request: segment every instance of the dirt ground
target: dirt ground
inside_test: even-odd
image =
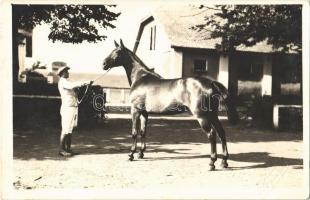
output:
[[[37,124],[30,126],[20,126],[14,128],[14,158],[13,162],[14,170],[14,186],[16,192],[25,191],[35,191],[39,189],[80,189],[87,192],[93,189],[101,189],[100,198],[191,198],[273,198],[299,198],[304,197],[302,191],[304,182],[302,133],[293,131],[279,132],[254,128],[248,128],[242,123],[236,126],[230,126],[226,120],[222,120],[227,136],[229,154],[229,169],[220,169],[221,146],[218,142],[218,150],[219,158],[216,164],[216,171],[208,171],[210,147],[208,140],[199,127],[197,122],[189,119],[150,119],[147,131],[147,148],[144,159],[137,159],[137,154],[134,161],[130,162],[127,155],[131,144],[131,121],[127,119],[109,119],[101,125],[81,128],[73,134],[73,149],[79,154],[69,158],[62,158],[58,156],[58,146],[60,127],[44,126]],[[68,193],[66,199],[75,194]]]

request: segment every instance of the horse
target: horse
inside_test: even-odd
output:
[[[223,158],[221,163],[221,167],[225,168],[229,167],[227,161],[229,157],[226,140],[225,132],[218,118],[219,96],[225,106],[227,111],[228,119],[231,123],[236,123],[239,119],[236,109],[226,88],[221,83],[206,77],[195,77],[171,79],[164,79],[152,69],[146,66],[138,56],[123,45],[122,39],[119,44],[115,41],[115,48],[103,61],[103,70],[108,70],[113,67],[124,66],[130,86],[130,96],[132,123],[132,144],[130,149],[129,160],[134,160],[134,154],[137,148],[137,137],[139,133],[141,137],[141,146],[138,158],[143,158],[146,147],[146,130],[149,114],[155,113],[158,114],[169,113],[169,111],[175,111],[176,105],[181,105],[188,109],[199,123],[203,131],[206,133],[211,145],[211,151],[209,167],[210,171],[215,170],[214,164],[217,159],[216,140],[216,132],[221,141],[223,153]]]

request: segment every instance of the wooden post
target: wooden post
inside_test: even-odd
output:
[[[18,62],[19,67],[18,78],[20,74],[20,73],[25,70],[25,65],[26,49],[26,45],[24,44],[19,44],[18,47],[18,58],[19,64]],[[26,40],[24,39],[23,41],[25,42]]]
[[[279,107],[278,105],[274,105],[273,110],[273,125],[276,130],[280,129],[279,128]]]
[[[109,103],[110,103],[110,89],[108,88],[105,89],[106,95],[106,102]]]
[[[261,81],[262,90],[262,94],[260,95],[265,96],[263,95],[271,96],[272,94],[272,59],[270,55],[266,56],[268,55],[264,56],[263,69],[263,77]]]
[[[261,94],[263,98],[262,99],[263,122],[265,126],[271,126],[273,122],[274,115],[278,115],[277,110],[278,109],[273,107],[272,88],[272,57],[269,55],[263,55],[263,76],[261,82]],[[277,123],[276,120],[275,123]]]
[[[219,62],[219,70],[218,81],[222,83],[226,88],[228,88],[229,78],[229,56],[227,55],[220,55]]]
[[[170,66],[169,74],[169,78],[180,78],[182,77],[183,63],[183,52],[181,51],[176,51],[174,48],[172,54],[173,63],[172,61],[172,66]]]
[[[125,89],[121,89],[121,103],[125,103]]]

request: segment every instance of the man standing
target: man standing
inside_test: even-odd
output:
[[[94,81],[80,82],[71,82],[68,80],[69,76],[69,67],[65,65],[58,69],[57,73],[60,78],[58,83],[58,87],[61,97],[61,102],[62,100],[60,112],[61,116],[61,123],[62,129],[60,139],[60,146],[59,155],[64,156],[71,156],[74,154],[71,150],[71,142],[72,132],[73,128],[77,126],[78,112],[78,100],[77,95],[74,89],[81,87],[88,84],[92,84]]]

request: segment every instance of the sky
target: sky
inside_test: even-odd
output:
[[[119,42],[119,38],[123,40],[124,45],[131,49],[133,49],[138,31],[139,25],[143,18],[150,14],[152,10],[156,8],[157,4],[151,3],[139,2],[139,6],[135,3],[129,1],[118,4],[114,10],[122,13],[113,24],[117,27],[114,29],[109,29],[104,33],[108,36],[106,40],[98,43],[90,43],[84,42],[81,44],[72,44],[57,42],[54,43],[48,39],[49,29],[48,25],[37,26],[33,31],[33,57],[27,61],[28,65],[37,60],[47,64],[48,68],[53,61],[65,61],[71,68],[71,72],[77,72],[102,73],[102,61],[114,48],[114,40]],[[108,73],[117,74],[121,74],[125,72],[122,68],[115,68]]]

